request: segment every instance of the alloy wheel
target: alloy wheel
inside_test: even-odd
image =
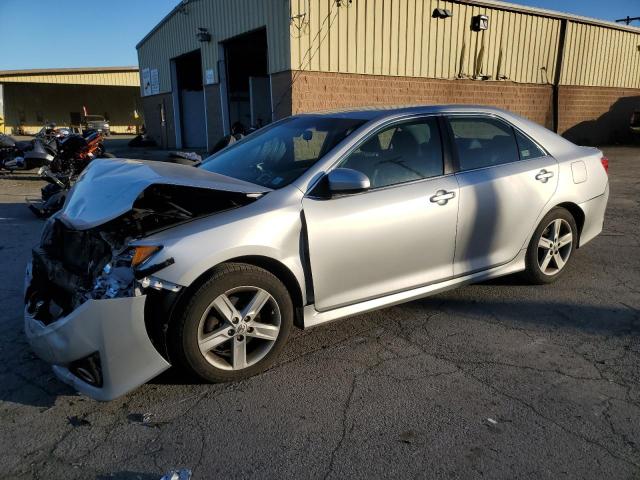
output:
[[[549,276],[557,274],[564,268],[572,252],[573,232],[571,227],[567,221],[563,219],[554,219],[543,231],[538,242],[538,265],[542,273]]]
[[[280,332],[281,316],[279,307],[273,296],[263,289],[253,286],[242,286],[227,291],[213,300],[201,317],[198,329],[198,345],[201,353],[210,364],[223,370],[239,370],[250,367],[264,358],[274,346]]]

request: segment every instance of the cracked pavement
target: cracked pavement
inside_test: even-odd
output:
[[[401,477],[406,478],[640,478],[640,148],[605,148],[610,160],[611,194],[604,233],[577,253],[561,281],[549,286],[528,286],[515,277],[502,278],[305,331],[295,332],[279,362],[268,372],[240,383],[213,385],[192,383],[173,369],[121,399],[102,404],[78,395],[54,377],[48,367],[31,353],[23,336],[21,296],[24,266],[42,225],[25,208],[24,195],[36,195],[42,183],[24,176],[0,177],[0,262],[4,281],[0,296],[0,467],[4,478],[157,479],[170,468],[192,468],[195,479],[236,477],[325,478]]]

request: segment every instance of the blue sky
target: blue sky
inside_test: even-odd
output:
[[[0,56],[0,70],[36,68],[137,65],[135,44],[177,4],[178,0],[107,0],[99,2],[92,0],[0,0],[0,30],[3,40],[3,47]],[[640,16],[640,0],[519,0],[517,3],[610,20],[630,16]]]

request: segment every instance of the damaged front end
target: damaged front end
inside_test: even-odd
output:
[[[235,208],[255,201],[256,197],[234,192],[222,192],[200,188],[169,185],[154,185],[145,190],[127,213],[102,225],[84,230],[78,230],[66,225],[63,219],[56,216],[48,220],[43,231],[40,245],[33,250],[32,272],[33,280],[26,293],[27,305],[40,321],[47,324],[74,310],[86,301],[141,295],[146,288],[163,288],[174,291],[180,287],[166,282],[161,285],[151,276],[157,271],[170,265],[172,258],[156,265],[151,262],[154,255],[162,249],[162,245],[131,246],[130,243],[167,228],[208,215]]]
[[[154,256],[162,249],[162,245],[140,245],[145,237],[164,229],[253,202],[259,195],[172,184],[152,184],[143,189],[128,211],[100,225],[80,229],[66,218],[63,211],[48,220],[44,228],[40,244],[33,249],[32,260],[28,268],[25,289],[25,330],[30,343],[39,356],[53,365],[55,373],[64,381],[71,384],[78,390],[100,400],[109,400],[129,391],[169,367],[168,361],[155,346],[145,314],[145,302],[150,289],[177,292],[183,287],[154,278],[154,273],[172,264],[172,257],[154,264]]]

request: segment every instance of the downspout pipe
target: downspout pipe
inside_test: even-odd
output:
[[[565,46],[567,19],[560,19],[560,28],[558,44],[558,52],[556,62],[552,87],[552,112],[553,118],[552,123],[553,131],[558,134],[559,126],[559,88],[563,65],[563,61]]]

